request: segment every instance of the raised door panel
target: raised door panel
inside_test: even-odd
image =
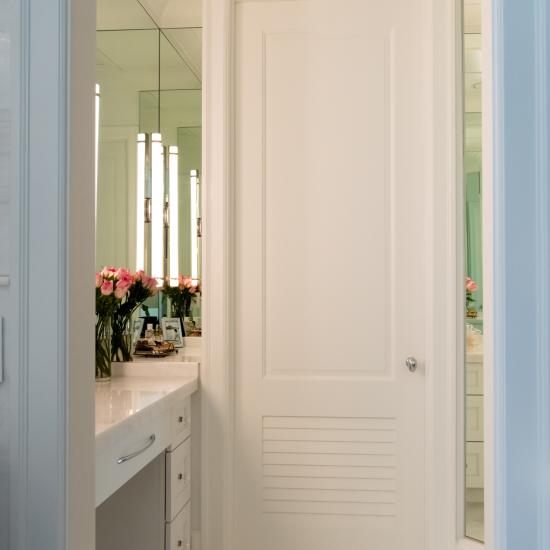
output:
[[[466,488],[471,489],[484,489],[484,450],[482,442],[468,442],[466,445]]]
[[[484,441],[484,417],[483,413],[484,405],[484,400],[483,396],[472,396],[468,395],[466,398],[466,441],[471,442],[480,442]]]
[[[478,395],[482,396],[484,392],[483,387],[483,362],[468,362],[466,365],[466,395]]]
[[[136,205],[136,196],[135,189],[137,158],[137,127],[102,127],[99,148],[99,171],[98,175],[97,210],[99,214],[96,225],[96,265],[98,269],[105,265],[112,265],[133,269],[135,265]]]

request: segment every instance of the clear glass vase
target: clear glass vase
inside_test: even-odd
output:
[[[112,334],[111,355],[112,361],[128,362],[133,360],[132,355],[132,344],[131,319],[122,319],[114,322],[112,328]]]
[[[98,318],[96,321],[96,348],[95,353],[95,375],[96,381],[101,381],[110,380],[111,376],[111,351],[112,329],[112,322],[111,318]]]

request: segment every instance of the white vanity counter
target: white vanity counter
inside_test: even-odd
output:
[[[190,356],[185,352],[166,360],[142,360],[129,363],[113,363],[113,378],[106,382],[96,382],[96,507],[103,502],[153,459],[163,452],[177,447],[191,434],[191,407],[189,398],[198,388],[199,361],[189,361]]]

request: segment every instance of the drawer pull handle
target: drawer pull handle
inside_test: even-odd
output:
[[[153,445],[156,440],[156,438],[155,434],[152,434],[149,438],[145,446],[139,450],[135,452],[122,457],[117,460],[117,464],[122,464],[140,455],[141,454]]]

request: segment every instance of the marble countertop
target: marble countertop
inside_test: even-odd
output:
[[[113,363],[112,378],[108,381],[95,382],[95,406],[96,506],[100,505],[147,464],[177,440],[175,419],[183,412],[187,398],[199,389],[199,362],[182,361],[183,353],[178,360],[155,359],[147,361],[136,361],[128,363]]]
[[[186,361],[162,360],[137,361],[132,363],[113,363],[113,376],[110,381],[96,382],[95,395],[95,430],[96,440],[107,432],[117,428],[124,428],[124,425],[136,419],[146,411],[151,412],[151,408],[170,407],[175,401],[183,399],[198,390],[198,362]]]

